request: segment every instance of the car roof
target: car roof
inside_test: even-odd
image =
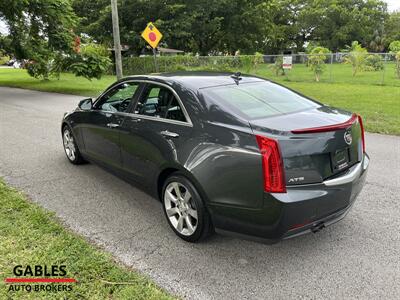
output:
[[[236,83],[232,76],[236,73],[218,72],[187,71],[181,71],[183,72],[163,73],[158,74],[142,75],[128,76],[122,79],[122,81],[131,79],[144,80],[151,80],[161,82],[172,86],[176,85],[195,90],[208,87],[232,84]],[[253,76],[244,75],[240,75],[240,83],[254,82],[259,81],[264,81],[265,79]]]

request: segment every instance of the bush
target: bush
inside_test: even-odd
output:
[[[208,57],[199,57],[200,61],[201,61],[200,68],[202,70],[209,71],[230,72],[237,70],[241,64],[241,59],[239,56],[235,57],[223,56],[217,56],[213,57],[212,56]],[[192,69],[188,69],[190,70],[194,70],[199,69],[199,67]]]
[[[26,55],[30,60],[25,66],[29,75],[35,78],[39,79],[48,80],[50,76],[58,76],[57,71],[53,67],[54,59],[60,52],[52,50],[48,46],[48,42],[44,39],[35,37],[31,39],[30,44],[29,51],[27,51]]]
[[[358,42],[359,41],[353,41],[352,44],[343,51],[348,53],[344,56],[344,62],[352,65],[353,72],[352,73],[353,77],[360,71],[364,69],[365,65],[365,61],[367,54],[367,50],[361,46]]]
[[[264,57],[262,53],[256,52],[253,59],[253,67],[255,72],[257,72],[259,68],[260,65],[264,63]]]
[[[330,53],[329,49],[322,47],[317,46],[310,51],[310,55],[308,61],[308,65],[310,68],[314,73],[315,77],[315,81],[319,82],[320,78],[320,77],[325,69],[325,61],[327,58],[326,54]]]
[[[253,57],[249,55],[239,55],[241,56],[237,56],[239,60],[241,65],[246,73],[250,73],[250,72],[253,67]]]
[[[52,68],[53,55],[47,53],[43,54],[37,53],[25,66],[29,75],[35,78],[45,80],[49,80],[49,77],[54,75],[58,76],[57,71]]]
[[[370,71],[379,71],[384,69],[384,65],[380,56],[380,55],[375,54],[371,54],[365,57],[365,70]]]
[[[192,56],[162,56],[156,57],[156,63],[153,56],[146,56],[144,57],[131,57],[123,58],[123,68],[125,73],[130,75],[151,73],[162,72],[173,72],[182,70],[186,70],[202,66],[201,65],[200,58]]]
[[[29,56],[31,59],[26,65],[27,71],[30,76],[40,79],[48,80],[52,76],[59,78],[61,72],[69,71],[78,76],[84,77],[90,80],[94,78],[100,79],[103,74],[105,74],[111,65],[111,61],[109,57],[109,51],[104,46],[92,43],[82,46],[80,53],[67,54],[61,51],[52,51],[43,47],[37,47],[36,52],[32,51]],[[35,41],[40,45],[41,42]]]
[[[400,41],[398,40],[394,41],[392,41],[389,46],[390,53],[394,54],[395,55],[396,65],[396,73],[398,78],[400,79]]]
[[[27,71],[29,75],[35,78],[40,79],[48,80],[49,74],[49,70],[48,63],[46,60],[42,60],[38,59],[40,60],[32,60],[27,63],[26,66]]]
[[[235,71],[242,67],[246,64],[248,58],[250,66],[253,62],[253,57],[251,56],[243,58],[242,56],[233,57],[217,56],[213,57],[211,56],[203,57],[184,55],[179,55],[175,56],[160,56],[156,58],[157,64],[157,70],[156,68],[153,56],[137,57],[131,57],[123,58],[123,68],[125,73],[130,75],[152,73],[161,72],[189,71],[193,70],[214,71],[224,71],[228,72]]]
[[[77,76],[85,77],[90,80],[93,78],[100,79],[104,75],[111,65],[111,61],[107,54],[109,54],[107,50],[104,46],[91,43],[82,47],[80,53],[73,55],[65,60],[71,62],[67,69],[73,73]],[[61,65],[60,69],[63,69],[64,61]]]
[[[400,51],[400,40],[394,40],[396,41],[392,41],[389,46],[389,49],[391,53],[396,53]]]
[[[275,63],[271,66],[273,70],[274,71],[276,76],[282,75],[281,76],[285,75],[285,70],[283,68],[283,56],[279,56],[277,57],[276,58]]]
[[[397,76],[400,80],[400,50],[396,53],[395,57],[396,61],[396,70]]]
[[[54,58],[51,63],[51,71],[52,75],[59,79],[61,71],[62,72],[67,72],[70,65],[72,63],[70,58],[69,56],[62,53],[56,53]]]
[[[10,57],[7,55],[0,49],[0,65],[3,65],[10,61]]]
[[[7,56],[0,56],[0,65],[4,65],[8,62],[10,61],[10,57],[6,55]]]
[[[262,63],[264,63],[263,55],[259,52],[254,55],[222,56],[191,56],[187,55],[167,56],[160,56],[156,57],[158,72],[192,71],[193,70],[211,71],[230,72],[234,72],[244,68],[245,73],[249,73],[253,70],[256,71]],[[143,57],[129,57],[123,58],[123,68],[125,73],[130,75],[139,74],[153,73],[157,72],[153,56],[147,56]]]

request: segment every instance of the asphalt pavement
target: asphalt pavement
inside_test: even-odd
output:
[[[400,137],[375,134],[366,134],[367,148],[371,161],[367,183],[351,211],[344,220],[319,232],[284,241],[273,246],[216,235],[203,244],[189,244],[176,237],[165,220],[160,203],[138,188],[130,185],[93,164],[75,166],[69,163],[63,151],[60,130],[60,122],[64,112],[75,108],[79,100],[85,97],[40,92],[2,87],[0,91],[0,175],[10,184],[25,192],[31,199],[59,216],[67,226],[113,254],[116,259],[152,278],[158,284],[172,293],[187,299],[361,299],[399,299],[400,288]]]

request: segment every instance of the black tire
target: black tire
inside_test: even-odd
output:
[[[71,129],[68,125],[64,125],[62,132],[63,148],[69,162],[76,165],[86,163],[80,152],[76,143],[76,141]],[[65,137],[67,131],[68,135],[72,138],[69,142],[69,146],[66,146],[66,142]],[[67,151],[72,151],[72,150],[71,146],[73,145],[74,149],[74,155],[72,155]]]
[[[197,242],[203,240],[209,236],[213,233],[213,228],[210,216],[204,204],[204,203],[195,187],[186,177],[179,173],[174,173],[168,177],[164,183],[162,191],[162,203],[164,212],[167,220],[170,226],[178,237],[188,242]],[[182,186],[187,189],[190,193],[191,197],[188,205],[192,207],[188,209],[192,211],[194,207],[197,212],[197,222],[194,222],[195,219],[191,216],[189,218],[192,222],[196,223],[196,227],[192,234],[183,234],[176,229],[172,222],[170,218],[174,218],[174,216],[177,220],[182,216],[180,212],[173,216],[168,216],[167,209],[167,202],[170,200],[166,200],[165,195],[167,191],[167,187],[171,188],[174,183],[178,183],[181,184],[180,188],[182,191]],[[186,213],[186,217],[190,214]],[[187,225],[187,221],[185,221],[186,227]],[[176,207],[172,207],[173,209]]]

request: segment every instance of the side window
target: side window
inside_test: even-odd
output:
[[[185,122],[186,122],[186,119],[182,110],[182,109],[177,100],[174,96],[172,100],[170,103],[169,103],[166,115],[166,118],[169,119]]]
[[[139,85],[138,83],[126,82],[116,87],[110,91],[102,98],[97,106],[98,109],[106,111],[115,112],[126,112],[127,109]]]
[[[144,91],[141,98],[136,106],[135,113],[150,116],[175,120],[186,122],[186,119],[184,115],[181,107],[178,101],[170,89],[160,86],[154,84],[150,84]]]

